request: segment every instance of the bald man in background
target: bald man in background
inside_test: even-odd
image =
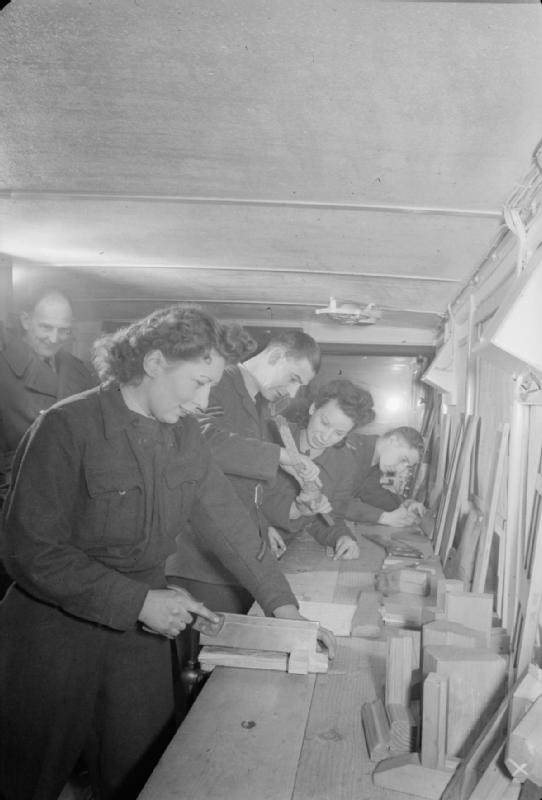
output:
[[[7,489],[14,453],[24,433],[41,411],[47,409],[59,400],[91,388],[97,384],[97,380],[83,362],[64,349],[64,345],[71,338],[73,319],[72,307],[67,297],[55,288],[40,293],[20,315],[21,335],[6,342],[0,353],[0,504]]]

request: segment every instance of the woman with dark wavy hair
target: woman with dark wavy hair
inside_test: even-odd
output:
[[[24,437],[16,453],[12,488],[6,502],[3,524],[2,557],[14,584],[0,607],[0,791],[11,800],[33,797],[55,800],[82,752],[86,755],[94,788],[101,800],[135,799],[172,733],[173,695],[170,642],[197,615],[217,623],[216,615],[181,588],[168,588],[164,575],[165,558],[175,550],[175,538],[189,519],[199,522],[202,541],[249,590],[269,614],[294,619],[301,618],[289,586],[269,552],[259,561],[260,536],[227,479],[215,464],[192,413],[206,407],[210,388],[220,380],[227,361],[240,359],[251,343],[242,329],[222,326],[200,309],[180,305],[154,312],[148,317],[97,341],[94,361],[103,385],[60,402],[41,415]],[[333,638],[324,633],[324,639],[333,648]]]
[[[275,488],[264,495],[263,509],[267,517],[285,531],[295,534],[305,527],[321,544],[334,547],[335,558],[354,559],[359,557],[359,547],[344,522],[344,512],[352,493],[353,465],[351,456],[345,453],[343,447],[347,435],[356,427],[367,424],[374,419],[373,399],[369,392],[357,386],[347,379],[338,379],[321,386],[306,411],[304,423],[293,426],[293,432],[300,451],[310,456],[319,467],[319,478],[322,483],[322,499],[317,505],[302,493],[294,480],[287,475],[279,475]],[[274,526],[269,531],[270,544],[276,555],[280,555],[285,549],[284,539]],[[329,526],[319,515],[332,512],[334,524]]]

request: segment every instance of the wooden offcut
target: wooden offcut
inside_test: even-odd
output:
[[[385,698],[386,706],[393,704],[408,706],[410,701],[411,693],[413,656],[412,652],[413,644],[411,637],[391,636],[388,641]]]
[[[416,752],[403,755],[395,756],[381,761],[375,768],[373,775],[373,782],[377,786],[428,800],[438,800],[453,776],[453,770],[438,770],[425,767],[421,765],[419,756]]]
[[[363,704],[361,714],[367,749],[369,756],[371,760],[377,762],[389,756],[391,734],[389,720],[382,700],[379,698],[372,702]]]
[[[492,593],[446,592],[444,599],[444,612],[447,620],[481,631],[486,637],[486,642],[489,643],[493,617],[493,597]]]
[[[529,664],[527,671],[518,683],[511,696],[509,716],[509,731],[513,729],[535,700],[542,695],[542,669],[534,664]]]
[[[449,646],[424,647],[423,656],[423,671],[425,675],[434,672],[448,678],[448,705],[446,739],[447,755],[463,757],[468,753],[469,748],[486,721],[494,711],[505,692],[507,673],[507,659],[486,649],[476,648],[458,648]]]
[[[446,751],[447,705],[448,680],[445,676],[435,673],[428,673],[423,685],[422,726],[421,749],[421,762],[423,766],[435,769],[445,769]]]

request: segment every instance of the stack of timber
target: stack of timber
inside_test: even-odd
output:
[[[441,578],[434,599],[434,618],[421,625],[421,653],[414,653],[415,636],[419,631],[398,630],[389,640],[385,700],[364,705],[362,716],[369,755],[378,765],[373,772],[373,782],[380,787],[409,792],[421,798],[440,798],[459,764],[468,758],[481,733],[492,718],[506,693],[508,676],[508,658],[493,648],[493,598],[492,594],[465,592],[461,580]],[[507,788],[512,780],[495,761],[482,786]],[[415,667],[421,660],[421,675]],[[421,695],[421,713],[416,699]],[[501,737],[499,744],[502,752],[503,742]]]

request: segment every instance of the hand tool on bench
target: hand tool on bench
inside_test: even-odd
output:
[[[292,464],[304,493],[310,496],[316,502],[320,501],[324,496],[319,485],[316,481],[305,481],[299,468],[301,461],[301,455],[298,449],[287,421],[281,414],[276,414],[273,418],[278,430],[285,448],[291,460]],[[321,516],[328,525],[332,526],[334,523],[333,517],[328,513],[321,513]]]

